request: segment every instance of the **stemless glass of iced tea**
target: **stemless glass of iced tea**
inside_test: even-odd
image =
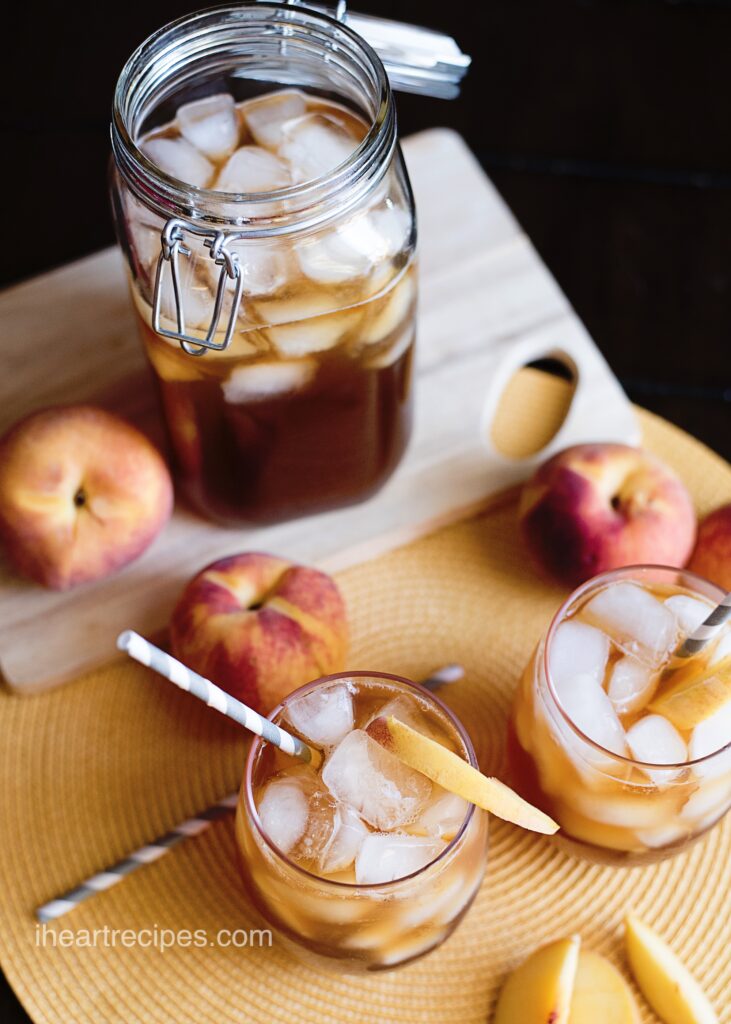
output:
[[[392,675],[359,672],[323,678],[293,692],[269,717],[324,751],[324,762],[317,773],[257,738],[249,752],[236,815],[236,837],[245,888],[258,912],[300,953],[337,970],[348,972],[377,971],[397,967],[432,950],[451,934],[475,897],[485,870],[488,824],[483,811],[436,786],[377,744],[365,731],[370,721],[382,714],[392,715],[440,742],[476,766],[474,749],[462,725],[439,699],[419,685]]]
[[[680,707],[661,699],[674,679],[676,645],[699,625],[724,595],[717,587],[687,570],[639,565],[599,575],[576,590],[561,607],[527,667],[518,688],[509,729],[508,749],[513,783],[522,794],[556,819],[562,828],[555,838],[590,858],[611,863],[634,863],[660,859],[678,851],[712,827],[731,807],[731,701],[707,715],[686,701]],[[701,685],[728,678],[731,667],[731,627],[682,668],[686,683],[692,676]]]
[[[408,442],[411,420],[411,378],[416,311],[415,220],[412,195],[397,139],[394,101],[382,62],[366,42],[340,22],[301,5],[257,2],[230,5],[190,15],[161,29],[138,48],[122,71],[114,97],[112,198],[118,237],[125,257],[143,345],[154,374],[181,487],[196,509],[217,521],[230,524],[267,523],[359,501],[377,490],[394,470]]]

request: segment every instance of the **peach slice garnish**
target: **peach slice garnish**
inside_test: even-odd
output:
[[[508,977],[500,993],[493,1024],[568,1024],[570,1019],[571,1003],[579,961],[580,941],[579,935],[547,944],[535,951]],[[602,1024],[593,1020],[590,1024]]]
[[[592,951],[581,950],[571,1000],[568,1024],[639,1024],[640,1016],[636,1001],[629,986],[617,968],[604,957]]]
[[[375,718],[366,729],[371,738],[393,752],[401,761],[450,792],[499,817],[529,830],[552,835],[560,827],[549,816],[523,799],[498,779],[485,776],[456,754],[432,739],[416,731],[392,716]]]
[[[648,706],[650,710],[662,715],[682,730],[689,730],[713,715],[731,700],[731,654],[712,666],[704,660],[700,666],[695,658],[678,668],[670,668],[661,682],[659,691]]]
[[[626,922],[626,946],[629,963],[636,980],[643,994],[660,1018],[667,1024],[718,1024],[718,1018],[706,995],[682,962],[664,941],[653,930],[634,915],[628,915]]]

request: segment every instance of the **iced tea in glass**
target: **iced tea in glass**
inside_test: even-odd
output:
[[[562,828],[556,839],[595,859],[611,863],[652,861],[676,853],[713,826],[731,806],[731,702],[723,701],[726,690],[731,694],[731,627],[727,629],[699,655],[682,663],[673,655],[679,645],[707,616],[723,595],[717,587],[687,571],[652,566],[622,569],[596,577],[578,589],[560,609],[522,676],[514,703],[508,745],[513,785],[527,798],[555,818]],[[710,685],[719,696],[714,711],[700,710],[688,692],[696,686]],[[683,699],[666,699],[682,689]]]
[[[486,866],[487,814],[437,786],[402,763],[367,734],[366,727],[376,716],[392,715],[443,744],[476,766],[475,754],[465,730],[440,700],[422,687],[395,676],[358,672],[315,681],[290,695],[270,717],[326,754],[318,772],[257,739],[251,747],[237,809],[236,836],[245,887],[258,912],[302,954],[311,956],[333,968],[348,972],[377,971],[399,966],[434,949],[450,935],[477,894]]]

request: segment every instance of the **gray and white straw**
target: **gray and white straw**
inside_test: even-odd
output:
[[[75,888],[37,908],[35,917],[43,923],[59,918],[96,893],[109,889],[140,867],[156,861],[179,843],[204,832],[217,820],[230,814],[236,807],[238,795],[235,791],[121,860],[92,876]],[[137,660],[156,669],[168,678],[167,665],[173,663],[210,687],[214,685],[196,674],[133,632],[125,632],[118,638],[118,646]],[[459,681],[465,675],[461,665],[451,664],[439,669],[422,681],[424,687],[431,690]],[[168,662],[153,663],[153,656],[162,655]],[[276,730],[296,743],[301,743],[281,730]],[[235,700],[225,693],[224,696],[230,701]],[[268,739],[263,730],[258,734]],[[277,727],[267,720],[263,719],[270,726]],[[158,664],[167,666],[162,670]]]
[[[202,833],[216,820],[229,814],[235,809],[238,793],[233,793],[194,817],[183,822],[161,836],[100,872],[93,875],[80,885],[36,909],[36,919],[44,923],[60,917],[91,896],[110,888],[141,866],[154,862],[180,842]]]
[[[704,621],[682,644],[676,653],[677,657],[688,658],[699,652],[718,635],[724,625],[731,616],[731,593],[730,591]]]
[[[280,749],[284,752],[317,766],[321,759],[321,755],[302,741],[284,730],[223,690],[211,681],[200,675],[135,632],[129,630],[121,633],[117,640],[117,647],[142,664],[153,669],[173,683]]]

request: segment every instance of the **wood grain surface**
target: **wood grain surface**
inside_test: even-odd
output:
[[[535,461],[552,450],[581,440],[638,440],[634,416],[611,372],[531,244],[459,136],[448,130],[431,130],[406,140],[404,150],[416,196],[420,236],[420,309],[414,438],[399,470],[380,493],[360,506],[254,530],[229,530],[210,525],[180,505],[167,529],[138,561],[113,578],[63,595],[45,591],[0,567],[0,665],[5,682],[19,692],[34,692],[70,678],[114,656],[114,639],[121,628],[162,629],[183,583],[208,561],[245,549],[262,549],[334,569],[355,564],[469,514],[524,478]],[[32,409],[60,402],[91,400],[126,415],[159,439],[160,429],[151,384],[136,333],[120,254],[111,248],[0,294],[0,348],[8,371],[0,379],[0,430]],[[500,401],[518,368],[545,355],[557,355],[577,376],[574,396],[562,426],[545,447],[526,458],[511,458],[508,453],[531,451],[531,444],[499,441]],[[542,445],[546,433],[531,407],[525,409],[526,428],[534,424]],[[37,644],[41,620],[44,644]]]

